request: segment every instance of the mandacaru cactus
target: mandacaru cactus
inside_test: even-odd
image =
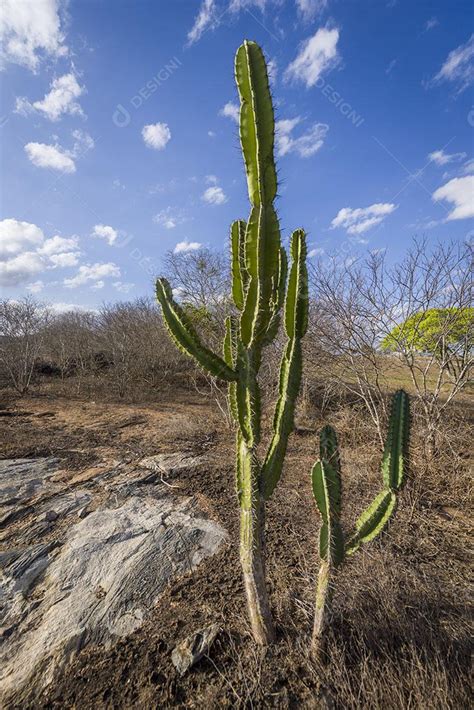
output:
[[[342,492],[341,481],[341,470],[337,438],[334,429],[329,426],[324,427],[320,434],[320,458],[315,464],[311,472],[311,478],[313,494],[322,519],[319,543],[320,557],[321,561],[317,584],[312,642],[312,652],[314,657],[321,658],[324,653],[325,643],[325,632],[329,622],[332,587],[332,572],[349,556],[355,553],[361,545],[377,537],[385,527],[394,511],[397,500],[397,493],[404,483],[406,474],[406,460],[409,432],[409,397],[403,390],[398,390],[393,397],[388,432],[385,444],[381,467],[384,488],[363,512],[356,522],[355,531],[345,540],[340,521]]]
[[[300,228],[293,233],[290,246],[291,266],[287,274],[287,255],[281,244],[279,223],[274,205],[277,189],[277,177],[274,156],[274,114],[265,61],[262,51],[255,42],[245,41],[235,56],[235,76],[240,98],[240,136],[251,208],[248,221],[238,220],[232,224],[230,232],[231,254],[232,298],[235,308],[234,315],[227,318],[222,358],[203,345],[181,307],[173,299],[171,289],[165,279],[157,279],[156,293],[169,333],[179,348],[192,357],[203,368],[213,375],[228,382],[229,407],[237,429],[236,481],[241,514],[240,556],[254,640],[263,645],[273,641],[274,631],[265,582],[264,557],[264,506],[277,484],[281,475],[289,437],[294,427],[294,409],[300,386],[302,367],[302,340],[307,328],[308,295],[305,233]],[[273,422],[273,432],[266,455],[262,461],[257,452],[261,437],[261,402],[258,376],[264,349],[273,341],[279,330],[282,311],[287,341],[280,368],[279,391]]]

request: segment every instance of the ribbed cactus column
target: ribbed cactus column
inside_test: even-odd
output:
[[[320,432],[320,458],[313,467],[311,474],[313,494],[322,519],[319,543],[321,560],[316,592],[314,623],[311,649],[314,657],[319,660],[324,659],[325,645],[325,633],[330,621],[331,609],[331,599],[334,582],[334,572],[347,556],[354,554],[362,544],[375,538],[382,532],[395,509],[398,492],[404,483],[406,472],[406,457],[409,433],[409,397],[402,389],[393,395],[389,427],[384,449],[381,467],[384,488],[360,516],[356,522],[356,529],[346,544],[340,522],[342,489],[341,484],[341,470],[336,432],[328,425]]]
[[[253,635],[258,644],[268,644],[275,637],[265,581],[264,521],[265,503],[276,486],[281,475],[289,437],[294,427],[293,414],[300,385],[302,365],[301,340],[306,331],[308,302],[305,233],[296,229],[291,238],[291,269],[287,280],[287,255],[281,244],[279,224],[274,207],[277,185],[274,157],[274,114],[263,52],[255,43],[246,41],[236,52],[235,75],[240,98],[240,137],[245,166],[251,211],[247,222],[238,219],[231,227],[232,297],[236,311],[227,321],[222,357],[211,352],[202,344],[180,306],[174,301],[168,284],[161,278],[157,284],[157,294],[168,329],[178,346],[212,374],[229,382],[229,405],[237,430],[237,451],[236,478],[241,517],[240,556]],[[272,438],[262,464],[258,453],[261,436],[261,402],[258,376],[264,349],[277,335],[283,308],[287,345],[281,361],[279,394],[274,417]]]

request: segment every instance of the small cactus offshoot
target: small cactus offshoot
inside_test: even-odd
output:
[[[231,292],[235,314],[227,318],[222,357],[203,345],[183,310],[173,298],[171,288],[165,279],[157,279],[156,293],[166,325],[177,346],[211,374],[228,383],[229,408],[236,425],[236,476],[238,497],[241,513],[240,555],[253,634],[257,643],[266,644],[274,639],[274,630],[265,583],[264,558],[264,505],[280,480],[289,437],[294,427],[294,411],[302,374],[302,339],[306,333],[308,316],[308,295],[305,232],[300,228],[293,233],[290,246],[291,266],[287,274],[287,255],[281,243],[279,222],[274,206],[277,189],[277,178],[274,157],[274,114],[264,55],[257,43],[245,41],[235,55],[235,76],[240,98],[240,137],[251,209],[248,220],[235,220],[230,229],[232,283]],[[280,367],[279,392],[273,422],[273,431],[266,455],[261,462],[257,452],[261,431],[261,407],[258,375],[265,349],[277,336],[282,314],[287,341]]]
[[[407,463],[407,454],[409,431],[409,398],[405,391],[399,390],[393,395],[389,426],[381,466],[383,489],[357,519],[354,532],[346,540],[340,522],[342,493],[340,460],[336,433],[331,426],[324,427],[320,434],[320,459],[315,463],[311,472],[311,478],[313,494],[322,519],[319,544],[321,562],[318,576],[312,644],[312,652],[315,658],[321,658],[324,654],[326,629],[329,622],[331,598],[333,582],[332,571],[343,563],[346,557],[354,554],[361,545],[374,539],[383,531],[396,507],[398,492],[405,482]]]

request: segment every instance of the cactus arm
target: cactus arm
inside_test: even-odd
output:
[[[404,390],[399,390],[393,395],[388,429],[381,466],[384,489],[375,498],[357,520],[355,533],[351,537],[346,548],[346,554],[351,555],[359,549],[360,545],[377,537],[384,529],[395,510],[397,501],[397,492],[403,485],[406,473],[406,453],[408,445],[409,429],[409,398]]]
[[[273,153],[274,143],[274,115],[265,61],[262,51],[256,43],[245,41],[236,53],[235,76],[240,98],[240,137],[246,172],[249,198],[252,207],[245,237],[245,260],[250,280],[241,321],[241,334],[245,346],[262,344],[269,325],[273,279],[278,270],[280,242],[280,232],[278,220],[273,204],[277,188],[276,170]]]
[[[195,359],[201,367],[216,377],[229,381],[237,380],[237,374],[223,359],[216,355],[202,344],[190,322],[183,310],[173,299],[171,289],[166,279],[158,279],[156,283],[156,296],[161,306],[164,320],[170,334],[179,349]]]
[[[381,468],[385,487],[397,491],[402,487],[405,479],[405,459],[409,430],[409,398],[407,394],[404,390],[399,390],[393,395],[388,432],[385,444]]]
[[[245,41],[237,51],[235,65],[235,76],[241,102],[240,113],[240,136],[247,176],[248,191],[251,204],[257,206],[273,201],[276,195],[277,185],[276,171],[273,157],[274,135],[274,115],[265,60],[261,48],[254,42]]]
[[[394,511],[396,504],[396,494],[390,490],[382,490],[360,516],[356,523],[356,533],[349,541],[346,547],[346,554],[351,555],[358,550],[361,544],[371,541],[381,533],[385,527]]]
[[[285,329],[287,334],[290,339],[295,337],[302,338],[306,333],[308,321],[308,282],[306,262],[306,252],[307,254],[305,234],[303,230],[296,230],[292,235],[290,251],[291,251],[292,263],[288,285],[285,307]]]
[[[326,637],[325,633],[331,616],[331,603],[333,588],[333,570],[341,564],[344,558],[344,539],[340,522],[342,485],[338,446],[336,434],[333,428],[326,425],[320,433],[320,453],[321,459],[312,467],[311,478],[313,494],[322,519],[319,537],[319,545],[321,562],[318,577],[315,604],[315,612],[312,637],[311,652],[316,659],[320,661],[324,654]]]
[[[335,567],[341,563],[344,557],[344,546],[342,530],[339,522],[341,505],[341,483],[339,471],[326,460],[320,460],[313,467],[311,474],[313,494],[323,521],[320,532],[320,557]]]
[[[274,279],[270,321],[264,339],[264,346],[269,344],[276,338],[280,324],[280,314],[284,303],[287,274],[287,257],[285,249],[281,246],[278,269],[278,272]]]
[[[231,255],[232,295],[235,306],[240,310],[243,310],[248,277],[246,273],[244,248],[245,244],[245,239],[246,223],[242,220],[238,220],[232,223],[231,230]]]
[[[297,230],[292,237],[291,247],[292,261],[285,303],[285,327],[288,338],[288,343],[282,361],[280,371],[279,396],[276,406],[273,427],[273,434],[262,470],[263,489],[265,500],[270,497],[281,475],[289,437],[294,427],[294,410],[300,387],[302,371],[302,353],[301,340],[306,333],[308,300],[307,295],[307,281],[305,233],[301,230]]]

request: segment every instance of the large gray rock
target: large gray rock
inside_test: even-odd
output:
[[[17,543],[0,555],[0,704],[15,706],[15,698],[26,685],[38,692],[52,680],[54,673],[87,644],[98,643],[108,646],[137,629],[147,617],[165,587],[177,577],[193,570],[201,561],[215,552],[227,537],[223,528],[206,518],[199,510],[195,498],[177,496],[163,486],[138,485],[128,487],[127,494],[112,495],[84,519],[79,518],[77,512],[90,496],[85,490],[56,492],[49,500],[59,519],[44,525],[59,525],[67,515],[67,524],[57,538],[25,545]],[[46,512],[43,499],[37,509],[44,518]],[[28,489],[33,496],[39,493],[36,484]],[[119,492],[124,483],[123,479],[116,484]],[[25,493],[22,504],[29,502]]]

